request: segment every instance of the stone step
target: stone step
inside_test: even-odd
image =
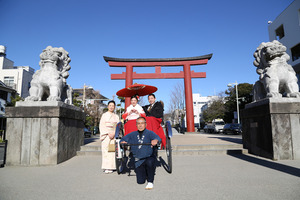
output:
[[[207,150],[222,149],[239,148],[243,148],[243,145],[241,144],[202,144],[200,145],[172,145],[172,147],[173,151],[178,150]],[[86,146],[81,146],[80,152],[81,151],[101,151],[101,146],[99,145],[84,145]]]
[[[246,154],[248,152],[244,149],[216,149],[214,150],[178,150],[172,151],[172,155],[214,155],[225,154],[223,155],[230,154],[242,154],[242,153]],[[101,151],[78,151],[77,154],[77,156],[100,156],[102,155]],[[158,155],[164,157],[166,154],[164,150],[160,150],[158,153]]]
[[[175,155],[206,155],[225,154],[231,154],[246,153],[241,144],[214,144],[210,145],[204,144],[206,145],[173,145],[172,148],[172,154]],[[101,150],[101,146],[82,146],[80,151],[76,152],[78,156],[97,155],[101,156],[102,155]],[[165,150],[159,150],[159,155],[164,157],[165,153],[166,155]]]
[[[102,154],[102,152],[100,151],[77,151],[77,156],[101,156]]]
[[[81,146],[80,151],[101,151],[101,146],[99,145],[84,145],[86,146]]]
[[[213,150],[182,150],[172,151],[172,155],[214,155],[225,154],[223,155],[232,154],[245,154],[248,152],[244,149],[215,149]],[[163,153],[162,155],[166,153],[164,152],[160,152]]]
[[[172,145],[172,149],[173,151],[180,150],[207,150],[224,149],[222,150],[231,149],[242,149],[243,147],[243,145],[241,144],[202,144],[200,145]]]

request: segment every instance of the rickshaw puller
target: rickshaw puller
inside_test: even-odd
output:
[[[155,172],[156,165],[155,164],[156,158],[153,151],[153,146],[156,146],[161,140],[159,136],[152,131],[146,129],[146,120],[143,116],[136,119],[136,125],[138,130],[128,134],[121,139],[120,143],[136,144],[151,143],[151,145],[137,145],[131,146],[131,151],[135,160],[135,170],[138,184],[144,184],[147,179],[148,184],[145,189],[153,189],[153,184]]]

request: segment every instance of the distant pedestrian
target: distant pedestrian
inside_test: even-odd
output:
[[[110,143],[114,141],[116,124],[119,122],[119,117],[114,112],[115,108],[115,104],[116,105],[114,101],[109,101],[108,104],[108,111],[102,115],[99,126],[100,128],[100,136],[102,151],[102,168],[106,174],[111,173],[116,169],[115,158],[115,152],[108,152],[108,147]]]
[[[136,144],[142,144],[138,145],[131,146],[131,151],[133,155],[135,162],[135,170],[138,184],[144,184],[147,179],[148,184],[145,189],[149,190],[153,188],[154,177],[155,173],[156,166],[155,164],[156,160],[156,156],[154,155],[153,146],[156,146],[161,140],[159,136],[152,131],[146,129],[146,120],[143,116],[136,119],[136,125],[138,130],[128,134],[121,139],[121,143]],[[146,143],[151,143],[151,145],[141,145]]]

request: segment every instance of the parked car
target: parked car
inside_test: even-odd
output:
[[[227,125],[226,123],[223,129],[223,133],[226,134],[241,134],[241,125],[239,124],[228,123]]]
[[[203,129],[205,133],[214,133],[214,126],[212,124],[208,124],[206,125],[205,125]]]
[[[205,125],[203,129],[206,134],[208,130],[208,129],[207,125]]]
[[[198,123],[194,123],[195,128],[195,132],[200,132],[200,124]]]
[[[214,131],[216,133],[222,133],[223,131],[223,130],[225,123],[223,119],[214,119],[212,122],[212,124],[214,128],[213,132]]]
[[[87,128],[84,128],[84,136],[87,137],[91,137],[92,135],[91,131]]]
[[[99,127],[95,126],[93,129],[93,134],[95,135],[99,133]]]

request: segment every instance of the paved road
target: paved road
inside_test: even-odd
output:
[[[169,174],[161,167],[157,168],[155,184],[153,190],[149,191],[144,190],[145,185],[137,185],[134,176],[112,174],[108,175],[102,173],[100,169],[101,163],[101,156],[78,156],[56,166],[38,167],[10,167],[0,168],[0,200],[36,200],[47,199],[51,200],[104,199],[160,199],[203,199],[208,200],[213,199],[221,199],[228,200],[241,199],[245,200],[262,199],[299,200],[300,194],[300,160],[294,161],[280,161],[274,162],[269,160],[247,155],[229,156],[231,155],[216,155],[212,156],[173,156],[173,173]]]

